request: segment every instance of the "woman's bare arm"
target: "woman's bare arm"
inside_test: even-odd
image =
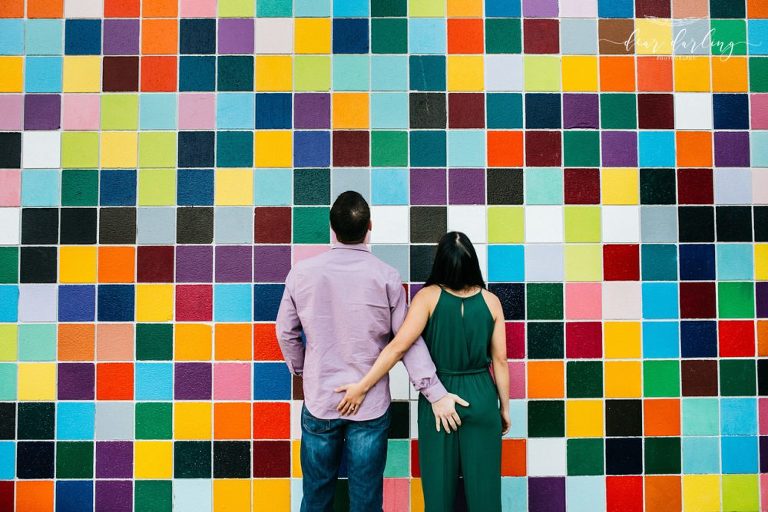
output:
[[[488,300],[490,310],[494,318],[494,328],[491,343],[491,352],[494,377],[500,403],[500,412],[503,424],[502,429],[502,434],[506,433],[509,429],[511,425],[509,415],[509,373],[506,346],[506,335],[504,314],[502,306],[498,298],[493,294],[489,292],[483,292]]]

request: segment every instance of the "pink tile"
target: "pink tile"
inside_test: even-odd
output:
[[[180,0],[180,17],[216,17],[216,0]]]
[[[510,362],[509,365],[510,389],[510,398],[513,399],[526,398],[525,362]]]
[[[761,502],[763,505],[761,509],[763,511],[768,510],[768,474],[760,474],[760,486]]]
[[[759,429],[760,435],[768,435],[768,398],[761,398],[758,400],[759,414]]]
[[[0,112],[4,113],[0,117],[0,130],[21,130],[23,126],[23,96],[16,94],[2,94],[0,97]]]
[[[20,170],[0,170],[0,206],[4,207],[20,205]]]
[[[299,245],[293,247],[293,263],[321,254],[326,251],[331,249],[330,247],[325,245],[311,245],[303,246],[305,245],[297,246]]]
[[[601,283],[566,283],[566,319],[600,319],[602,315],[602,304]]]
[[[383,506],[384,512],[397,512],[409,510],[409,480],[405,478],[385,478],[384,481],[383,496],[384,494]]]
[[[250,400],[251,382],[250,377],[251,365],[248,363],[216,363],[214,366],[214,387],[213,400]]]
[[[216,117],[215,106],[215,95],[212,93],[190,93],[190,94],[179,94],[179,129],[215,129],[215,121]]]
[[[768,94],[752,94],[751,99],[752,127],[754,129],[768,129]]]
[[[64,94],[62,104],[62,128],[65,130],[98,130],[100,126],[100,99],[98,94]]]

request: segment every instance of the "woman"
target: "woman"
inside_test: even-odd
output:
[[[475,250],[467,236],[459,232],[448,232],[439,242],[433,268],[424,288],[415,295],[405,321],[396,336],[384,349],[366,376],[358,383],[338,387],[336,391],[347,391],[338,408],[344,415],[355,414],[369,389],[390,370],[416,340],[422,335],[437,369],[438,376],[449,391],[466,399],[471,404],[441,426],[424,396],[419,396],[418,411],[419,456],[426,512],[444,512],[453,510],[459,474],[463,474],[465,494],[469,512],[501,512],[501,436],[509,430],[509,383],[503,310],[498,298],[486,289]],[[489,372],[492,361],[494,380]]]

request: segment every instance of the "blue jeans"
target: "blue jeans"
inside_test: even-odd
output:
[[[349,490],[350,512],[382,512],[383,494],[383,476],[386,460],[388,431],[390,423],[390,414],[389,410],[381,417],[365,421],[354,421],[342,418],[327,420],[314,417],[304,405],[301,418],[302,436],[300,448],[300,455],[303,477],[303,497],[300,512],[332,512],[336,483],[343,454],[346,449],[346,456]]]

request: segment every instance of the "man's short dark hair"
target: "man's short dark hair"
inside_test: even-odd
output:
[[[362,195],[354,191],[346,191],[339,195],[335,201],[330,211],[330,223],[338,241],[344,243],[358,243],[363,242],[367,233],[370,220],[370,209],[368,204]]]

